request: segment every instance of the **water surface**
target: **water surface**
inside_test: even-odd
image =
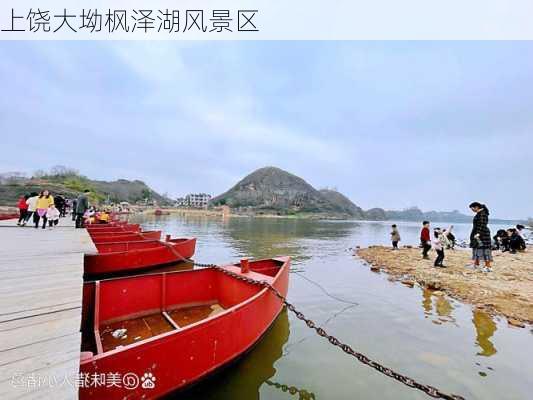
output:
[[[216,218],[173,216],[142,217],[144,229],[160,229],[177,237],[194,236],[198,238],[195,260],[202,262],[228,263],[237,261],[242,257],[262,258],[285,254],[293,257],[293,271],[290,275],[289,300],[328,331],[366,355],[417,380],[472,399],[531,399],[533,385],[533,335],[531,329],[510,328],[504,320],[495,319],[480,311],[473,311],[470,306],[416,287],[412,288],[387,280],[387,274],[373,272],[352,254],[352,247],[389,243],[390,222],[319,221],[290,219]],[[283,312],[263,340],[241,360],[180,398],[215,400],[294,399],[424,399],[428,397],[396,382],[357,362],[319,337],[291,314]],[[399,222],[402,244],[417,244],[419,235],[419,224]],[[468,238],[470,224],[454,224],[457,238]]]

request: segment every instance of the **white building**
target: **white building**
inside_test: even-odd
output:
[[[184,197],[176,199],[176,207],[204,208],[207,208],[207,206],[212,197],[211,195],[204,193],[200,193],[198,194],[189,194]]]

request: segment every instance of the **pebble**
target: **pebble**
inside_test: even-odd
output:
[[[508,318],[507,321],[509,325],[522,328],[525,328],[525,324],[519,320],[512,318]]]

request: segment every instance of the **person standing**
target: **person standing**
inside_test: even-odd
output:
[[[89,208],[88,194],[91,191],[87,189],[77,198],[76,202],[76,206],[75,210],[76,214],[76,228],[83,228],[84,226],[84,215]]]
[[[401,239],[399,231],[396,224],[394,224],[390,227],[392,227],[391,236],[391,240],[393,248],[393,250],[398,250],[398,244]]]
[[[50,194],[48,190],[43,190],[39,196],[37,200],[37,208],[34,216],[37,215],[36,220],[34,217],[35,228],[38,228],[39,223],[39,219],[43,220],[42,230],[46,228],[47,218],[46,214],[50,205],[54,204],[54,199]]]
[[[27,209],[26,213],[25,220],[22,225],[24,227],[29,220],[33,215],[33,220],[35,223],[36,215],[36,211],[35,213],[37,206],[38,195],[36,192],[32,192],[26,202],[27,206],[28,206]]]
[[[72,199],[71,202],[71,207],[72,221],[75,221],[76,219],[76,213],[77,203],[77,199]]]
[[[54,199],[55,209],[56,207],[60,214],[60,217],[64,217],[65,215],[65,206],[66,208],[65,200],[61,195],[57,195]]]
[[[428,253],[431,248],[430,228],[430,222],[428,221],[423,221],[423,226],[420,235],[421,246],[423,250],[422,255],[423,259],[429,259]]]
[[[435,259],[434,266],[444,268],[443,262],[445,257],[445,249],[449,248],[450,242],[449,244],[448,233],[450,232],[451,228],[447,230],[442,230],[439,228],[434,228],[434,234],[433,247],[437,254],[437,258]]]
[[[60,212],[55,206],[53,202],[49,207],[46,214],[46,217],[49,223],[49,229],[52,229],[53,227],[58,225],[60,216]]]
[[[26,195],[20,197],[18,203],[19,214],[19,218],[17,224],[19,226],[23,226],[25,222],[28,206],[27,201],[29,197],[30,196],[26,194]]]
[[[470,236],[470,246],[472,249],[472,259],[477,268],[480,264],[480,260],[483,259],[485,265],[482,271],[487,272],[491,272],[492,252],[491,233],[488,227],[489,217],[489,209],[483,204],[478,202],[474,202],[469,205],[469,207],[475,214],[473,221],[473,227]]]

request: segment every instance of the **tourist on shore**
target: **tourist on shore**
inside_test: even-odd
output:
[[[88,193],[91,191],[87,189],[76,199],[76,206],[75,210],[76,214],[76,222],[75,224],[76,228],[84,228],[84,216],[87,211],[89,207]]]
[[[509,239],[509,243],[510,253],[514,254],[518,251],[523,251],[526,249],[526,245],[525,241],[521,235],[519,233],[517,229],[513,228],[512,228],[508,230],[510,232]]]
[[[453,225],[452,224],[446,232],[446,236],[447,242],[446,248],[449,249],[454,250],[456,242],[456,238],[454,234],[452,233],[453,227]]]
[[[510,251],[510,230],[506,231],[507,230],[500,229],[493,238],[494,242],[494,246],[493,249],[496,250],[500,250],[503,252]]]
[[[391,235],[391,239],[393,250],[398,250],[398,244],[401,239],[401,237],[398,229],[396,224],[393,224],[392,227]]]
[[[38,193],[34,192],[32,192],[26,202],[27,206],[28,204],[25,220],[22,225],[24,227],[31,217],[33,217],[33,222],[35,222],[36,216],[37,203],[38,197]]]
[[[46,213],[46,217],[48,221],[49,225],[49,229],[52,229],[53,227],[58,225],[60,216],[60,212],[55,206],[53,202],[49,207]]]
[[[105,209],[104,211],[98,212],[96,213],[96,217],[97,223],[101,224],[105,224],[109,223],[110,219],[110,215]]]
[[[428,253],[431,248],[430,228],[430,222],[428,221],[423,221],[423,226],[420,235],[421,246],[423,250],[422,255],[423,259],[429,259]]]
[[[42,226],[42,230],[46,228],[47,219],[46,214],[48,209],[51,204],[54,204],[54,198],[50,195],[49,191],[45,189],[41,193],[38,197],[37,202],[37,208],[35,212],[34,216],[35,228],[38,228],[39,221],[41,218],[43,222]]]
[[[62,196],[58,195],[54,198],[55,207],[59,212],[60,213],[60,217],[65,217],[66,201]]]
[[[76,219],[76,213],[77,203],[77,199],[72,199],[71,201],[71,205],[72,221],[75,221]]]
[[[443,262],[445,257],[444,249],[447,248],[448,244],[447,231],[439,228],[434,228],[434,238],[432,242],[432,245],[437,254],[437,256],[434,262],[434,266],[444,268]]]
[[[475,214],[473,221],[473,226],[470,237],[470,246],[472,249],[472,258],[476,267],[479,267],[481,258],[484,262],[484,267],[482,271],[487,272],[491,272],[492,252],[492,246],[490,229],[488,228],[489,216],[489,209],[483,204],[478,202],[474,202],[469,205],[469,207]]]
[[[20,197],[18,203],[19,214],[19,218],[17,224],[17,225],[22,226],[24,226],[28,207],[27,201],[29,197],[30,196],[26,194],[26,195]]]

